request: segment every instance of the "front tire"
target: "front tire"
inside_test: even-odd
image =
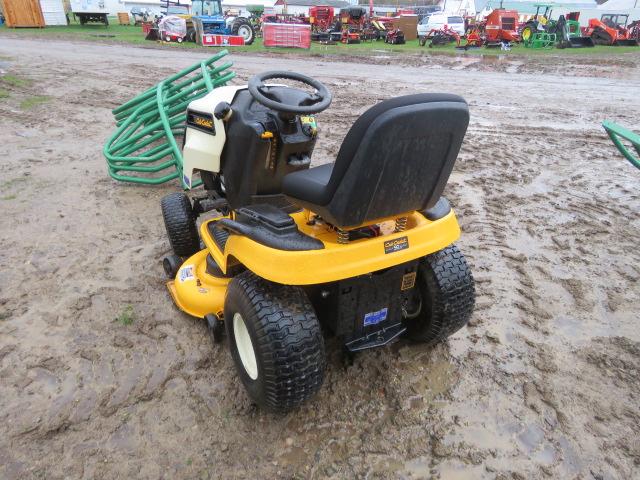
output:
[[[475,288],[472,274],[463,255],[454,244],[444,249],[424,257],[419,265],[416,289],[419,297],[416,302],[414,312],[405,312],[405,324],[407,328],[406,336],[412,340],[433,344],[445,339],[466,325],[470,318],[475,304]]]
[[[259,405],[273,411],[286,412],[302,404],[319,390],[323,382],[326,362],[323,339],[318,321],[312,306],[304,291],[299,287],[282,285],[269,282],[248,271],[237,276],[230,282],[225,299],[224,319],[230,350],[238,373],[251,399]]]
[[[238,35],[244,38],[245,45],[250,45],[254,42],[255,36],[255,31],[253,27],[250,22],[246,18],[239,17],[235,19],[232,25],[232,29],[231,31],[233,35]]]
[[[171,246],[175,254],[181,257],[188,257],[200,250],[200,241],[196,224],[196,217],[189,199],[185,193],[177,192],[164,196],[161,201],[161,206],[164,222]]]

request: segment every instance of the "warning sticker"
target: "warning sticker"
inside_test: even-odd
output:
[[[401,289],[402,291],[410,289],[414,287],[415,286],[416,276],[417,272],[411,272],[403,275]]]
[[[180,282],[184,282],[186,281],[195,279],[194,270],[194,265],[186,265],[181,268],[178,273],[178,278]]]
[[[393,240],[389,240],[384,242],[384,246],[385,254],[387,254],[395,252],[409,248],[408,236],[404,236]]]
[[[383,309],[365,314],[364,319],[364,326],[374,325],[386,320],[388,312],[388,308],[383,308]]]

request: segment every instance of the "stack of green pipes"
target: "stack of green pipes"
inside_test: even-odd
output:
[[[116,180],[144,184],[160,184],[177,178],[182,182],[182,186],[186,188],[182,174],[183,163],[181,150],[175,138],[183,136],[186,119],[186,110],[189,103],[204,96],[215,88],[224,85],[236,75],[228,69],[233,65],[230,61],[217,66],[214,64],[228,53],[225,49],[207,60],[196,64],[166,79],[112,111],[116,121],[117,129],[106,142],[103,153],[107,161],[110,176]],[[197,181],[191,187],[196,186],[201,182]]]

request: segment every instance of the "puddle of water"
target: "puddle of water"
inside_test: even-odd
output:
[[[531,454],[541,443],[544,439],[544,431],[534,423],[523,430],[517,437],[518,441],[520,445],[524,449],[527,454]]]
[[[465,444],[477,449],[494,448],[508,456],[517,452],[516,437],[523,431],[524,427],[518,420],[504,400],[500,393],[493,391],[488,391],[481,401],[471,403],[468,410],[464,412],[451,407],[445,408],[444,415],[458,416],[460,425],[464,428],[455,428],[445,435],[442,442],[446,445]]]
[[[422,395],[425,403],[430,403],[437,396],[448,391],[456,382],[455,368],[451,363],[447,362],[423,363],[417,362],[412,364],[412,371],[407,373],[407,379],[416,393]]]
[[[570,344],[585,344],[598,337],[607,337],[621,335],[626,335],[622,325],[615,324],[615,327],[608,323],[587,322],[583,320],[568,316],[554,316],[552,322],[555,333],[560,336]],[[600,319],[605,322],[605,318]]]
[[[278,456],[279,465],[280,464],[284,466],[297,465],[305,465],[309,459],[309,455],[307,453],[302,447],[292,446],[286,451],[282,454]]]
[[[425,457],[420,457],[407,461],[404,466],[404,473],[416,478],[433,478],[431,471],[434,470],[440,475],[439,478],[450,480],[467,480],[483,478],[487,477],[487,473],[483,465],[474,466],[466,464],[462,462],[453,460],[443,462],[434,467],[430,467],[430,459]]]
[[[555,448],[550,444],[546,444],[545,446],[533,455],[531,457],[533,461],[546,465],[551,465],[556,462],[557,454]]]

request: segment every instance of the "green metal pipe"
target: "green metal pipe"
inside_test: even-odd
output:
[[[229,70],[233,63],[227,62],[218,66],[213,64],[225,55],[228,51],[222,51],[205,61],[200,62],[169,77],[113,110],[117,126],[116,130],[108,139],[103,149],[103,153],[107,161],[109,174],[116,180],[145,184],[158,184],[178,178],[184,183],[182,176],[182,153],[175,139],[183,136],[186,119],[186,109],[189,103],[205,95],[217,87],[225,84],[236,75]],[[157,177],[149,176],[170,168],[174,168],[175,172]],[[126,175],[125,172],[137,173],[146,175]],[[192,187],[199,185],[202,181],[195,181]]]
[[[153,96],[155,92],[155,87],[151,87],[142,94],[130,100],[119,107],[116,108],[112,111],[114,114],[124,110],[132,104],[135,104],[148,98]],[[165,79],[165,82],[172,82],[185,76],[201,67],[201,63],[197,63]],[[220,59],[228,54],[228,50],[222,50],[217,54],[205,61],[205,64],[209,65]]]
[[[209,79],[209,75],[214,75],[218,76],[213,83],[215,85],[226,82],[235,76],[233,72],[220,76],[219,73],[227,69],[233,65],[230,61],[221,66],[211,69],[206,69],[196,76],[189,78],[178,84],[171,87],[171,92],[175,91],[179,92],[178,95],[190,95],[193,90],[206,87],[206,83],[203,81],[205,78]],[[117,119],[123,118],[134,111],[142,102],[148,106],[153,105],[154,96],[150,96],[143,101],[136,102],[126,109],[120,110],[114,114]],[[185,87],[190,85],[192,88],[185,90]],[[213,86],[206,91],[211,91],[214,87]],[[198,86],[194,88],[194,84]],[[224,78],[229,76],[229,78]]]
[[[605,129],[614,144],[619,151],[631,164],[640,169],[640,135],[637,134],[619,125],[609,121],[605,121],[601,124]],[[631,142],[636,152],[635,156],[628,147],[623,144],[621,139],[625,139],[630,142]]]

